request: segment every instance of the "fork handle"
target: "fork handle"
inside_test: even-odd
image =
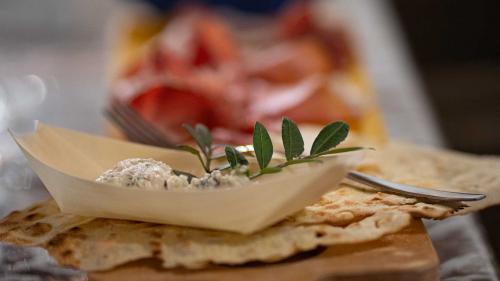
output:
[[[352,180],[375,188],[381,191],[391,193],[419,198],[434,200],[438,202],[447,202],[470,201],[475,201],[483,199],[487,196],[482,194],[455,192],[444,191],[417,187],[393,182],[373,176],[355,171],[349,171],[346,177]]]

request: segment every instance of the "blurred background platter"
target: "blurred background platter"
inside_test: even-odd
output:
[[[321,52],[330,52],[325,59],[332,59],[333,71],[305,73],[304,78],[316,75],[332,75],[333,93],[326,93],[335,96],[345,104],[356,103],[351,112],[340,116],[344,120],[348,121],[354,131],[375,141],[385,141],[386,135],[381,114],[375,98],[373,88],[357,49],[358,43],[345,16],[340,16],[346,8],[334,2],[324,1],[317,1],[304,5],[286,1],[256,2],[254,9],[267,12],[271,9],[272,14],[251,14],[245,4],[221,1],[215,1],[217,5],[209,9],[211,16],[215,16],[219,22],[210,24],[225,24],[231,32],[229,40],[233,40],[242,53],[245,65],[245,53],[254,52],[263,56],[271,56],[277,47],[284,51],[290,48],[302,48],[302,44],[313,50],[304,51],[304,55],[324,56]],[[191,11],[185,8],[173,7],[173,1],[152,1],[157,6],[170,8],[175,10],[168,11],[153,9],[140,3],[123,8],[115,14],[108,33],[111,50],[110,92],[116,96],[129,96],[123,86],[128,78],[126,73],[136,68],[137,64],[146,63],[151,56],[158,56],[157,60],[161,60],[161,53],[154,49],[159,48],[166,52],[170,47],[160,47],[173,38],[172,34],[179,33],[188,29],[186,19],[197,13],[202,13],[207,11]],[[273,71],[283,71],[277,62],[277,67],[271,66],[265,75],[254,79],[250,77],[248,83],[264,81],[277,86],[299,84],[306,79],[292,77],[284,78],[283,74],[275,84]],[[266,33],[261,31],[264,27],[271,30],[280,28],[289,20],[288,26],[289,32],[306,33],[291,37],[281,37],[270,32]],[[206,66],[189,65],[197,70],[204,71],[208,69],[217,71],[218,65],[210,64]],[[331,29],[325,29],[324,34],[318,35],[314,28],[318,28],[316,22],[330,25]],[[296,53],[290,52],[296,57],[289,62],[290,66],[303,63]],[[333,102],[330,111],[338,111],[347,106]],[[155,77],[151,74],[143,74],[142,80]],[[272,39],[271,47],[265,47],[272,35],[277,37]],[[322,36],[327,36],[329,42],[322,44]],[[118,135],[117,130],[110,128],[112,135]],[[226,10],[229,8],[243,8],[246,10]],[[337,52],[343,44],[346,51]],[[168,71],[162,71],[161,75],[168,75]],[[315,44],[319,42],[318,46],[310,45],[311,41]],[[183,55],[173,52],[169,55]],[[132,95],[146,95],[136,92]],[[314,19],[303,20],[306,16]],[[209,124],[211,120],[206,120],[204,124]],[[347,61],[340,64],[334,61]],[[258,27],[248,28],[250,24]],[[312,21],[312,27],[304,27],[309,25]],[[318,124],[326,122],[317,120]],[[301,29],[310,28],[306,32]],[[336,49],[331,52],[331,46]],[[299,15],[288,16],[294,13]],[[302,67],[307,70],[309,66]],[[248,68],[253,66],[243,65]],[[183,24],[187,26],[177,27]],[[186,45],[186,49],[192,48]],[[345,81],[335,82],[341,79]]]

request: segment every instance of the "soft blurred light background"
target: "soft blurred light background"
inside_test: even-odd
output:
[[[481,1],[427,0],[413,1],[395,0],[392,2],[405,32],[406,39],[419,68],[428,95],[436,113],[439,124],[448,146],[458,150],[482,154],[500,154],[500,38],[499,34],[500,20],[498,13],[500,6],[500,1],[479,0]],[[480,212],[480,216],[486,228],[498,260],[500,256],[500,206]]]
[[[82,0],[1,0],[0,5],[0,119],[0,166],[11,156],[16,165],[0,170],[0,205],[9,201],[27,202],[46,195],[43,190],[28,190],[31,183],[26,176],[21,176],[14,182],[7,175],[17,169],[23,169],[22,160],[11,155],[12,145],[5,132],[6,122],[22,124],[22,120],[43,116],[44,121],[54,124],[94,133],[101,133],[103,120],[101,112],[106,98],[108,21],[122,1]],[[380,2],[394,11],[401,24],[402,34],[409,46],[423,80],[424,87],[438,118],[439,125],[449,146],[455,149],[477,153],[500,153],[500,37],[498,32],[500,20],[498,13],[500,6],[499,1],[431,0],[410,1],[394,0]],[[480,213],[498,257],[500,253],[500,228],[496,222],[500,216],[500,208],[496,207]],[[12,190],[14,186],[19,186],[20,190]],[[6,214],[0,209],[1,216]]]
[[[105,34],[107,21],[112,11],[113,2],[92,0],[86,1],[72,0],[68,1],[50,0],[45,1],[29,0],[1,0],[0,5],[0,217],[15,208],[20,208],[47,196],[47,194],[29,168],[6,131],[7,126],[20,130],[28,129],[30,120],[39,119],[58,125],[96,133],[101,132],[103,119],[101,112],[105,97],[106,70],[105,63],[106,47]]]

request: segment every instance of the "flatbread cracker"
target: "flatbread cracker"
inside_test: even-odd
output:
[[[442,190],[478,193],[487,194],[486,198],[480,201],[466,203],[471,206],[458,213],[463,214],[473,212],[491,206],[500,204],[500,156],[481,156],[441,149],[434,149],[401,142],[391,142],[379,150],[368,152],[366,160],[358,169],[363,172],[375,175],[393,181]]]
[[[57,204],[52,200],[46,202],[38,203],[22,211],[14,211],[1,221],[0,226],[0,241],[25,245],[40,245],[52,239],[56,234],[69,229],[73,227],[93,220],[93,218],[89,218],[76,215],[64,214],[60,213]]]
[[[85,270],[106,270],[127,262],[145,258],[155,257],[161,259],[165,268],[179,267],[200,268],[212,263],[229,264],[241,264],[252,261],[277,261],[288,257],[298,252],[310,250],[320,246],[371,241],[377,239],[386,234],[396,232],[408,225],[412,216],[425,218],[442,219],[455,214],[452,208],[437,204],[424,203],[412,198],[378,192],[371,189],[344,183],[336,190],[324,195],[321,201],[290,217],[278,224],[251,235],[244,235],[226,232],[121,220],[88,218],[60,213],[54,201],[47,201],[22,211],[14,212],[0,223],[0,240],[23,245],[42,246],[62,264],[78,267]],[[467,154],[429,149],[402,143],[391,143],[385,147],[374,152],[369,152],[366,161],[358,167],[360,171],[376,175],[390,180],[427,187],[439,188],[444,190],[487,193],[487,200],[472,203],[472,208],[464,209],[464,213],[500,203],[500,158],[473,156]]]
[[[319,202],[311,206],[310,205],[290,219],[294,220],[298,223],[327,223],[340,226],[345,225],[372,215],[379,211],[383,211],[396,210],[408,213],[414,217],[438,219],[442,219],[450,216],[454,213],[453,209],[447,206],[420,202],[416,199],[369,190],[365,190],[346,184],[342,184],[340,188],[332,192],[325,194]]]
[[[42,241],[35,237],[30,238],[30,233],[12,231],[12,227],[25,230],[25,221],[12,218],[29,215],[29,209],[8,216],[0,225],[9,224],[11,228],[0,228],[2,240],[23,245],[43,246],[59,263],[90,271],[106,270],[127,262],[145,258],[155,257],[161,259],[165,268],[171,268],[180,266],[188,268],[201,268],[211,263],[236,265],[252,261],[264,261],[268,262],[281,260],[301,251],[311,250],[319,246],[365,242],[375,240],[387,234],[399,231],[410,223],[411,215],[397,210],[381,210],[363,219],[343,227],[331,225],[327,223],[303,224],[293,220],[286,220],[281,223],[251,235],[244,235],[234,233],[122,220],[104,219],[94,219],[88,222],[86,218],[81,218],[81,224],[68,228],[69,223],[62,218],[66,217],[73,222],[74,216],[62,215],[54,206],[53,200],[36,206],[45,210],[44,217],[38,218],[51,225],[53,231],[46,233]],[[29,223],[37,223],[37,219]],[[18,235],[22,235],[23,239],[19,239]]]

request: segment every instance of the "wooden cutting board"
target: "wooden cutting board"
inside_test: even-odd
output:
[[[293,257],[285,261],[272,264],[261,264],[257,263],[241,266],[214,266],[207,269],[193,271],[180,269],[170,270],[162,269],[160,261],[152,259],[137,261],[119,267],[111,271],[89,273],[90,281],[116,281],[141,280],[145,281],[176,280],[188,281],[237,280],[290,280],[313,281],[340,280],[347,281],[370,280],[397,281],[403,280],[408,281],[418,280],[427,281],[439,280],[438,259],[431,242],[427,235],[421,220],[414,219],[410,226],[399,232],[368,243],[336,246],[320,249]]]

